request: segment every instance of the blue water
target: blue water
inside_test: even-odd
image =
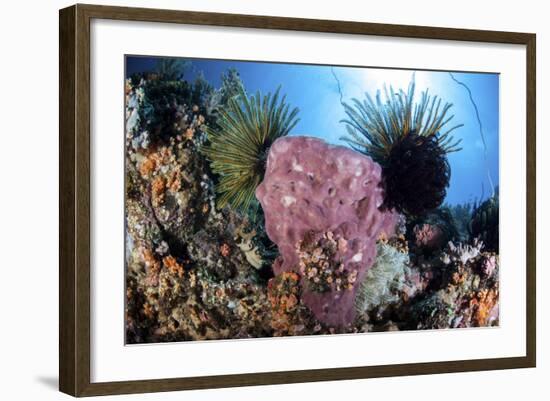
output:
[[[346,145],[340,138],[345,133],[345,125],[339,121],[346,116],[340,102],[341,94],[344,102],[348,102],[355,97],[363,100],[365,91],[374,96],[377,90],[390,85],[395,89],[406,90],[414,71],[359,67],[334,67],[326,66],[194,59],[184,75],[184,79],[194,80],[200,72],[215,88],[221,85],[221,74],[231,68],[237,68],[248,93],[275,91],[280,85],[289,105],[300,108],[299,121],[291,135],[309,135],[319,137],[333,144]],[[460,124],[465,126],[454,131],[454,137],[462,140],[462,151],[448,155],[451,168],[451,181],[445,201],[450,204],[459,204],[491,196],[490,176],[495,187],[499,181],[499,75],[492,73],[468,73],[452,72],[455,78],[468,86],[478,110],[486,145],[485,151],[475,110],[467,90],[453,80],[448,72],[436,71],[415,71],[414,75],[417,96],[427,88],[431,94],[440,96],[443,101],[454,104],[449,114],[455,115],[449,126]],[[153,70],[157,62],[156,58],[127,56],[126,75]]]

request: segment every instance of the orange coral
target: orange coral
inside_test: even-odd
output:
[[[471,300],[470,304],[475,307],[474,320],[475,324],[479,326],[487,326],[489,322],[489,318],[494,309],[498,304],[498,290],[494,289],[483,289],[476,294],[476,297]]]
[[[163,203],[164,201],[166,187],[166,183],[164,178],[162,177],[157,177],[153,180],[151,189],[152,193],[152,202],[153,206],[157,207]]]
[[[220,252],[223,257],[225,257],[229,256],[230,252],[230,248],[228,244],[224,243],[225,244],[222,244],[220,248]]]
[[[166,183],[166,186],[173,192],[177,192],[180,188],[181,186],[180,171],[175,169],[169,177]]]
[[[141,252],[142,253],[142,257],[145,263],[147,270],[147,281],[153,285],[157,285],[160,271],[162,266],[159,260],[157,260],[150,248],[143,248]]]
[[[181,266],[173,256],[170,255],[163,258],[163,263],[164,265],[168,270],[171,274],[176,275],[180,278],[183,278],[185,271],[182,265]]]
[[[154,309],[151,304],[150,305],[147,301],[143,306],[143,313],[148,319],[152,319],[154,316]]]
[[[268,285],[268,297],[272,310],[272,315],[271,326],[275,331],[275,335],[284,335],[292,333],[294,324],[294,315],[296,308],[299,303],[298,295],[299,287],[299,275],[293,272],[284,272],[274,278],[270,279]]]
[[[469,277],[469,274],[467,270],[462,266],[460,266],[457,271],[452,274],[452,282],[450,285],[454,284],[455,285],[459,285],[464,284]]]
[[[148,158],[155,162],[155,164],[157,167],[168,164],[174,160],[174,156],[173,152],[172,147],[167,146],[163,146],[159,148],[158,147],[157,151],[151,153]]]
[[[139,166],[139,171],[143,178],[149,178],[154,171],[161,166],[169,163],[172,157],[172,153],[171,148],[166,147],[162,147],[156,151],[150,152],[141,163]]]
[[[159,272],[161,267],[159,262],[155,257],[151,249],[147,248],[143,248],[142,253],[143,260],[144,260],[147,268],[151,271],[155,273]]]
[[[143,178],[145,178],[149,177],[151,173],[155,170],[156,166],[156,163],[154,158],[146,158],[141,164],[139,171]]]

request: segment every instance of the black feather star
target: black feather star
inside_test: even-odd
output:
[[[451,171],[445,152],[438,143],[434,136],[422,136],[411,133],[394,144],[383,166],[383,173],[385,188],[385,205],[389,208],[394,208],[408,215],[417,216],[421,215],[428,211],[435,209],[443,203],[450,180]]]
[[[407,91],[396,92],[390,87],[389,91],[385,89],[383,100],[379,91],[374,100],[368,93],[363,101],[353,99],[353,105],[343,103],[347,118],[341,121],[346,124],[348,136],[342,138],[354,149],[371,157],[382,166],[386,190],[385,197],[385,205],[407,215],[419,216],[440,206],[445,198],[450,178],[450,169],[446,154],[460,150],[460,140],[454,140],[450,133],[463,125],[453,126],[447,130],[443,130],[454,116],[446,116],[452,104],[441,104],[441,99],[436,96],[430,96],[427,90],[422,93],[418,102],[414,103],[415,84],[413,79]]]

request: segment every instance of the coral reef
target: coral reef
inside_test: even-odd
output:
[[[235,233],[238,238],[240,238],[240,241],[237,245],[240,250],[244,252],[246,259],[254,268],[259,269],[262,267],[263,263],[262,258],[259,252],[258,246],[254,244],[253,240],[256,235],[256,231],[254,229],[251,233],[246,233],[240,229],[237,229],[236,233]]]
[[[331,290],[319,292],[306,285],[303,296],[304,303],[310,307],[318,319],[332,325],[348,325],[355,317],[354,300],[358,281],[362,280],[366,271],[372,264],[376,255],[376,241],[381,234],[392,235],[397,217],[391,212],[382,210],[383,191],[380,186],[381,168],[369,158],[346,148],[331,146],[318,139],[309,137],[287,137],[278,139],[272,146],[268,158],[265,179],[255,191],[266,216],[266,230],[269,238],[277,245],[283,261],[274,265],[274,272],[278,274],[289,271],[300,271],[300,263],[307,263],[299,257],[310,254],[303,246],[311,241],[305,237],[314,238],[313,242],[322,240],[341,242],[333,249],[321,246],[321,252],[329,265],[326,269],[336,271],[343,266],[344,274],[356,278],[348,291],[337,291],[336,280],[330,284]],[[319,250],[311,254],[317,258]]]
[[[127,142],[135,149],[148,148],[149,144],[167,141],[178,136],[192,136],[199,133],[187,130],[194,119],[202,118],[201,125],[207,121],[204,107],[199,107],[202,98],[209,94],[203,91],[211,91],[211,87],[204,87],[199,91],[191,84],[186,81],[168,81],[160,79],[135,79],[126,80],[127,92],[126,99],[127,109],[126,132]],[[138,82],[132,85],[132,81]]]
[[[345,106],[350,148],[331,145],[318,138],[289,135],[297,121],[297,109],[292,109],[278,90],[265,96],[248,95],[236,69],[223,72],[220,85],[215,88],[195,66],[176,58],[159,58],[153,70],[132,75],[126,82],[125,181],[126,343],[142,343],[316,335],[360,332],[497,326],[499,320],[498,193],[480,204],[442,205],[450,175],[446,154],[459,149],[448,128],[450,105],[425,93],[414,103],[414,81],[407,92],[386,91],[384,100],[379,96]]]
[[[238,96],[245,92],[244,85],[237,70],[231,67],[226,73],[222,73],[221,78],[221,86],[219,89],[215,89],[211,95],[205,100],[205,107],[208,114],[213,116],[217,119],[220,115],[220,111],[228,105],[229,100]]]
[[[219,282],[209,279],[201,269],[188,269],[176,261],[171,255],[164,258],[157,276],[157,283],[152,283],[145,279],[146,273],[138,263],[130,263],[131,272],[127,280],[127,308],[126,313],[127,325],[126,334],[127,342],[134,343],[256,337],[270,335],[270,310],[265,291],[261,291],[261,286],[243,278],[239,278],[225,282]]]
[[[127,83],[126,214],[127,238],[126,244],[127,280],[127,341],[131,343],[226,338],[258,337],[271,334],[269,321],[270,311],[266,290],[257,273],[263,262],[254,230],[246,218],[229,209],[218,211],[214,208],[215,194],[209,166],[199,150],[204,140],[204,125],[208,117],[201,114],[202,107],[178,102],[193,97],[181,96],[182,87],[196,93],[196,89],[183,82],[161,82],[157,79],[140,79],[135,86],[130,79]],[[157,93],[154,98],[172,99],[158,108],[169,108],[163,119],[148,119],[146,115],[152,90],[150,84],[157,90],[163,87],[162,96]],[[167,121],[173,123],[168,129]]]
[[[447,251],[442,255],[442,259],[445,264],[440,288],[427,294],[420,300],[411,306],[410,318],[416,325],[410,329],[432,329],[497,326],[499,322],[499,297],[498,258],[495,254],[488,252],[482,252],[482,243],[478,242],[471,245],[461,244],[457,246],[450,243]]]
[[[396,238],[388,242],[381,241],[378,245],[378,257],[372,268],[368,272],[358,292],[356,303],[358,313],[366,315],[364,319],[369,323],[369,331],[404,330],[433,329],[495,326],[499,324],[499,296],[498,255],[483,250],[483,245],[479,240],[469,244],[463,243],[455,244],[451,242],[443,250],[439,250],[427,258],[423,253],[419,256],[403,247],[403,241]]]

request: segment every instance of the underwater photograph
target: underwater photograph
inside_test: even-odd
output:
[[[126,55],[125,62],[125,339],[128,344],[423,330],[499,327],[499,73],[483,72],[433,71],[360,66],[326,65]]]

